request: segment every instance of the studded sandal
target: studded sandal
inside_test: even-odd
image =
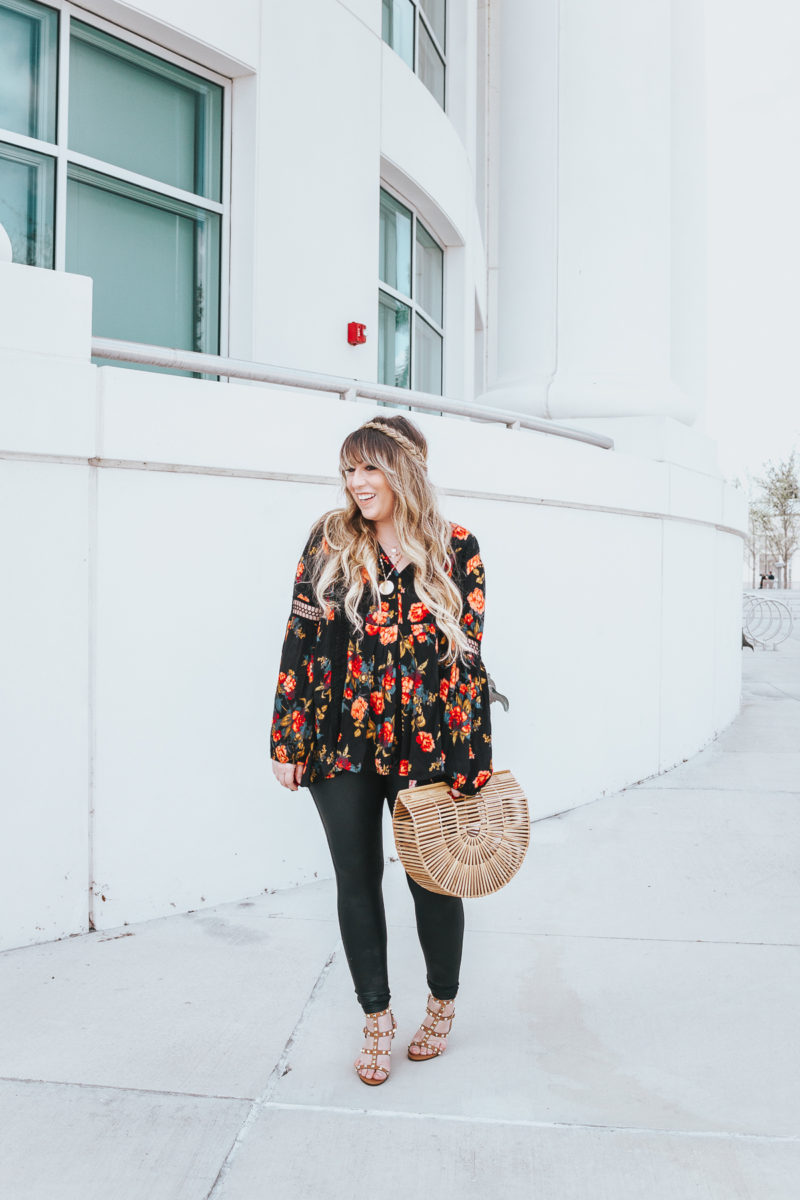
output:
[[[396,1022],[390,1008],[366,1015],[367,1023],[363,1030],[365,1041],[360,1056],[355,1062],[356,1073],[362,1082],[370,1086],[380,1085],[388,1079],[390,1070],[391,1043],[396,1031]],[[380,1030],[378,1019],[387,1014],[391,1016],[392,1024],[391,1029]],[[372,1060],[368,1062],[360,1061],[362,1056],[369,1056]],[[387,1062],[382,1066],[378,1062],[378,1058],[384,1058]],[[368,1077],[363,1073],[370,1070],[373,1072],[372,1078]],[[388,1040],[388,1045],[380,1046],[379,1042]],[[376,1077],[376,1072],[380,1072],[383,1077]],[[366,1045],[368,1040],[372,1042],[371,1046]]]
[[[418,1062],[428,1061],[443,1054],[446,1048],[446,1040],[452,1029],[454,1017],[454,1002],[450,1000],[440,1000],[429,994],[426,1010],[426,1014],[417,1032],[408,1047],[408,1057],[411,1061]],[[440,1030],[439,1026],[444,1022],[448,1023],[446,1030]],[[431,1008],[435,1004],[438,1008]]]

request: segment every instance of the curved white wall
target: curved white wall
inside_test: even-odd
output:
[[[335,501],[335,452],[343,436],[376,409],[319,397],[88,365],[90,295],[86,279],[4,264],[0,269],[0,474],[7,520],[2,530],[4,630],[13,630],[14,653],[5,655],[1,727],[10,733],[0,760],[4,867],[0,875],[0,945],[18,945],[85,929],[89,877],[95,925],[104,928],[330,875],[330,863],[308,795],[289,796],[271,779],[267,733],[296,557],[312,519]],[[560,811],[662,770],[692,753],[729,722],[739,705],[740,550],[741,498],[703,468],[667,461],[683,456],[667,425],[649,429],[651,458],[478,423],[421,415],[446,513],[476,530],[486,556],[489,606],[484,651],[495,681],[512,702],[509,714],[495,710],[496,762],[512,766],[528,787],[536,816]]]
[[[703,403],[703,226],[698,214],[703,139],[690,118],[702,67],[690,1],[608,0],[602,21],[587,0],[491,3],[490,28],[502,39],[505,88],[478,78],[477,2],[451,6],[447,115],[380,37],[380,0],[308,0],[302,6],[243,0],[227,5],[93,1],[91,10],[233,79],[229,350],[234,356],[366,380],[377,377],[378,202],[381,180],[409,202],[446,248],[445,392],[460,401],[474,398],[476,310],[486,326],[492,402],[602,422],[618,447],[611,453],[540,434],[422,416],[447,514],[476,529],[490,576],[485,657],[512,710],[496,717],[497,760],[519,771],[539,816],[587,801],[686,758],[732,718],[738,705],[741,499],[718,478],[712,445],[684,424]],[[333,473],[339,440],[374,409],[302,393],[90,366],[90,292],[87,280],[0,263],[0,470],[5,512],[18,514],[0,530],[8,586],[0,591],[5,629],[14,631],[0,722],[10,735],[2,757],[0,945],[23,944],[84,929],[91,905],[98,928],[214,903],[330,873],[327,851],[308,798],[285,796],[270,778],[267,728],[294,563],[311,519],[335,500]],[[485,242],[476,201],[477,125],[488,130],[490,187]],[[367,345],[348,347],[345,328],[351,319],[368,324]],[[489,95],[489,110],[476,120],[476,97]]]

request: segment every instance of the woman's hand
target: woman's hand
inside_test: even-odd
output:
[[[304,764],[285,764],[272,760],[272,768],[274,776],[282,786],[292,791],[298,790],[304,768]]]
[[[452,786],[449,790],[449,794],[451,798],[456,799],[463,798],[463,794]]]

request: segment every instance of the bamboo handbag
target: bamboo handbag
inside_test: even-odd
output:
[[[393,830],[398,854],[408,874],[426,890],[446,895],[471,898],[488,895],[502,888],[519,870],[528,849],[530,837],[530,821],[527,798],[510,770],[497,771],[477,795],[453,799],[449,795],[449,784],[442,782],[419,786],[398,793],[393,812]]]

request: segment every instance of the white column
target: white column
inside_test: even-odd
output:
[[[489,360],[489,389],[482,401],[555,418],[660,414],[693,422],[704,390],[704,252],[702,0],[501,0],[494,29],[496,166],[491,182],[490,301],[494,327]]]

